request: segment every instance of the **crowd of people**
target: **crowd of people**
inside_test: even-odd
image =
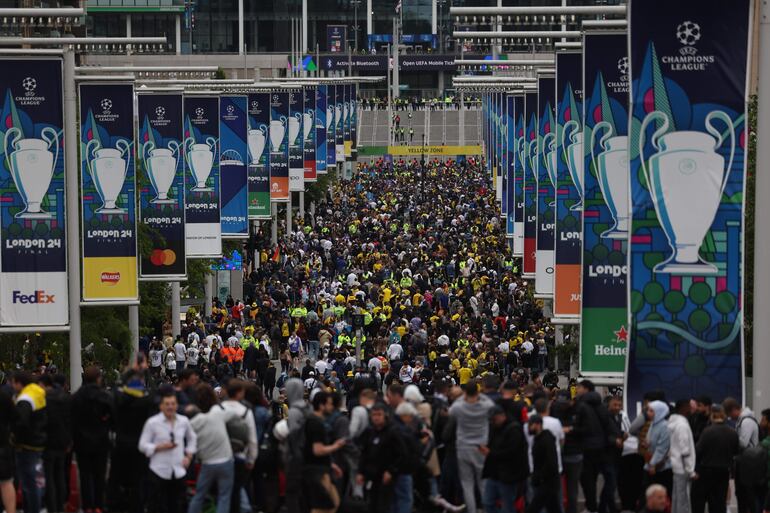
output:
[[[481,103],[479,97],[468,95],[461,99],[460,95],[445,95],[440,97],[414,96],[408,96],[398,97],[393,100],[393,109],[396,110],[412,111],[417,110],[459,110],[462,102],[465,109],[480,108]],[[359,99],[362,107],[367,110],[386,110],[388,107],[388,99],[376,96],[364,97]]]
[[[360,166],[352,180],[335,182],[313,216],[303,220],[273,248],[267,242],[256,248],[260,261],[244,284],[244,299],[213,300],[210,313],[190,312],[179,336],[144,339],[136,358],[114,386],[106,387],[102,368],[86,367],[81,388],[70,394],[62,374],[18,370],[0,388],[0,485],[4,510],[15,513],[18,487],[24,512],[109,511],[174,513],[225,512],[408,513],[413,511],[559,513],[630,511],[689,513],[725,513],[732,478],[740,513],[769,511],[768,484],[770,409],[760,416],[729,398],[716,405],[708,398],[667,398],[662,391],[649,391],[640,412],[624,413],[622,397],[587,380],[570,381],[554,370],[554,331],[509,254],[500,214],[482,162],[468,160],[375,162]]]

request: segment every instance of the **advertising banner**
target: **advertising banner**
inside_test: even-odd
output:
[[[68,287],[67,276],[65,186],[63,130],[62,59],[19,59],[4,57],[0,86],[3,97],[1,134],[3,158],[0,167],[0,244],[0,325],[11,326],[67,325],[68,321]]]
[[[630,305],[631,333],[626,378],[626,398],[630,409],[641,402],[644,391],[663,388],[669,397],[695,397],[706,394],[717,402],[730,395],[743,405],[744,388],[743,355],[743,293],[744,187],[747,141],[747,84],[752,3],[748,0],[736,0],[727,5],[716,0],[689,0],[673,3],[653,0],[630,3],[631,124],[634,128],[630,137],[632,211],[633,215],[630,254]]]
[[[523,148],[524,194],[524,241],[523,274],[530,279],[535,277],[536,267],[537,207],[537,126],[538,92],[525,92],[525,118],[526,122]]]
[[[494,94],[494,130],[495,170],[496,168],[495,180],[496,198],[498,202],[502,202],[502,192],[504,188],[503,180],[504,172],[503,149],[503,142],[504,128],[503,124],[504,116],[502,99],[503,95],[500,91]]]
[[[580,292],[582,245],[582,180],[584,159],[582,139],[583,135],[582,122],[582,54],[577,52],[556,53],[556,101],[557,105],[556,170],[556,232],[554,252],[554,298],[553,311],[555,317],[575,317],[580,315]]]
[[[334,112],[335,138],[335,155],[337,163],[344,162],[345,159],[344,144],[345,139],[344,134],[344,108],[343,108],[345,92],[345,85],[339,84],[334,86],[335,92]]]
[[[302,128],[303,150],[304,182],[313,182],[317,181],[316,142],[316,99],[317,93],[315,87],[305,87],[303,91],[304,107]]]
[[[352,88],[351,83],[343,86],[344,95],[343,100],[343,128],[344,154],[347,160],[352,157],[352,141],[351,137],[352,135],[351,122],[352,110],[351,106]]]
[[[506,154],[507,164],[506,168],[505,205],[506,233],[507,238],[513,239],[515,234],[514,215],[515,207],[514,190],[515,130],[514,96],[509,94],[505,96],[506,108],[506,123],[507,127],[506,134]]]
[[[627,261],[628,199],[628,112],[628,67],[626,33],[588,32],[584,35],[583,78],[584,92],[583,115],[584,166],[582,287],[581,311],[580,370],[582,374],[619,377],[624,370],[628,331],[627,306]]]
[[[334,53],[346,53],[347,29],[347,25],[327,25],[327,51]]]
[[[84,301],[134,301],[138,299],[135,160],[134,143],[134,106],[133,85],[129,83],[85,83],[79,85],[80,117],[82,263],[82,297]]]
[[[554,108],[555,104],[555,78],[540,76],[538,80],[538,111],[540,115],[538,121],[536,169],[537,181],[537,229],[536,252],[536,275],[535,290],[537,294],[553,295],[554,252],[555,212],[555,204],[556,128]]]
[[[335,167],[337,162],[336,157],[337,124],[335,120],[336,116],[336,91],[337,89],[335,85],[326,86],[327,91],[326,104],[326,110],[327,154],[327,171],[331,168]]]
[[[185,213],[186,253],[188,258],[202,257],[207,258],[222,257],[220,206],[220,187],[219,100],[218,96],[203,96],[193,95],[184,97],[184,117],[185,121],[184,158],[186,166],[185,193]]]
[[[351,84],[351,96],[349,100],[351,113],[351,137],[352,151],[357,152],[357,139],[358,117],[358,84]]]
[[[181,93],[145,94],[138,94],[139,144],[137,151],[141,222],[146,225],[150,234],[152,251],[149,256],[140,257],[140,275],[142,279],[159,280],[186,279],[185,216],[185,181],[183,157],[183,119],[182,108],[183,98]]]
[[[315,103],[315,129],[314,131],[315,143],[316,175],[322,175],[327,173],[327,128],[328,124],[327,119],[327,85],[318,85],[315,91],[316,98]]]
[[[220,162],[221,218],[222,238],[248,238],[248,227],[248,150],[247,145],[248,133],[247,109],[248,101],[247,96],[220,96],[220,145],[221,151]]]
[[[513,148],[515,154],[514,163],[514,183],[513,187],[514,199],[514,238],[513,255],[519,257],[524,256],[524,182],[526,155],[525,132],[525,97],[522,95],[514,95],[514,108],[515,122],[513,131],[515,138]]]
[[[289,93],[285,91],[277,91],[270,94],[269,148],[270,156],[269,160],[270,168],[270,198],[272,202],[279,202],[288,201],[289,197],[289,129],[288,125],[290,116],[289,107]]]
[[[304,133],[303,125],[304,111],[304,96],[301,88],[287,91],[289,102],[288,134],[289,148],[289,191],[304,191],[304,155],[303,140],[299,136]]]
[[[270,151],[269,147],[270,105],[270,93],[264,92],[248,94],[247,140],[248,158],[248,219],[266,220],[271,218],[270,195]]]

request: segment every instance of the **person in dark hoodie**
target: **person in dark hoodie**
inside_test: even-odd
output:
[[[576,418],[575,429],[579,430],[583,446],[583,464],[581,474],[581,484],[585,497],[585,507],[590,512],[598,512],[598,507],[596,495],[597,489],[597,476],[602,473],[607,483],[608,476],[612,479],[607,470],[607,456],[606,452],[609,417],[606,407],[602,403],[601,397],[595,390],[594,384],[588,380],[583,380],[577,385]],[[615,491],[611,487],[605,486],[602,491],[602,503],[608,503],[613,500],[611,494]]]
[[[22,493],[25,513],[39,513],[41,506],[41,491],[38,486],[37,479],[37,468],[42,465],[42,455],[46,443],[47,407],[45,390],[33,380],[33,376],[27,371],[17,371],[12,375],[11,384],[15,393],[15,422],[13,428],[12,438],[13,444],[16,449],[16,466],[18,478]]]
[[[691,495],[692,507],[692,513],[703,513],[707,503],[709,513],[725,513],[729,486],[730,474],[734,458],[739,453],[739,439],[735,430],[726,423],[726,415],[723,408],[718,405],[713,405],[711,413],[711,424],[704,429],[696,445],[696,470],[697,478],[693,483],[693,487]]]
[[[514,513],[516,500],[522,491],[529,472],[528,457],[528,444],[521,425],[517,420],[509,421],[505,411],[501,406],[495,406],[490,412],[491,423],[488,444],[479,448],[486,457],[482,473],[484,481],[483,499],[484,511],[488,513]],[[501,507],[495,506],[499,499]]]
[[[39,377],[39,382],[46,390],[46,399],[48,414],[46,447],[43,456],[46,487],[45,494],[45,502],[47,511],[51,513],[60,513],[64,511],[64,505],[68,495],[67,484],[68,454],[72,447],[71,397],[62,386],[54,382],[53,376],[49,374],[44,374]]]
[[[566,496],[567,500],[566,513],[577,513],[579,487],[583,461],[582,428],[578,425],[577,408],[575,402],[571,398],[568,390],[558,391],[557,396],[550,409],[551,415],[561,421],[565,435],[565,443],[562,449],[562,462],[566,484]]]
[[[305,499],[303,491],[303,451],[305,422],[312,413],[304,398],[304,391],[303,382],[296,378],[289,378],[286,383],[285,389],[287,402],[289,406],[287,423],[289,429],[288,448],[285,465],[286,479],[286,505],[288,513],[300,513],[305,511]]]
[[[538,513],[544,509],[549,513],[560,513],[561,509],[559,502],[560,476],[559,476],[555,437],[550,431],[543,428],[542,416],[534,415],[529,418],[528,425],[529,433],[535,437],[532,448],[532,458],[534,466],[531,481],[533,489],[533,497],[527,508],[527,513]]]
[[[97,366],[90,366],[83,372],[83,384],[73,396],[72,403],[73,435],[73,444],[78,464],[81,500],[84,513],[99,513],[104,509],[105,482],[110,444],[109,434],[113,421],[113,407],[110,396],[102,386],[102,372]]]

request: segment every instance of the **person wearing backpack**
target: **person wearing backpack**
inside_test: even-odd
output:
[[[672,501],[671,509],[672,513],[690,513],[691,509],[690,490],[690,482],[695,476],[695,448],[693,434],[688,419],[691,409],[689,400],[685,399],[676,402],[674,412],[669,416],[668,427],[670,435],[670,449],[669,456],[673,474]]]
[[[235,414],[241,421],[228,422],[227,428],[234,456],[234,481],[231,498],[230,509],[231,513],[240,513],[240,495],[241,489],[247,486],[251,470],[252,470],[258,454],[257,433],[251,406],[244,404],[245,390],[245,384],[242,380],[230,379],[225,386],[227,398],[222,404],[222,408]]]
[[[759,424],[754,415],[753,411],[748,407],[741,407],[737,400],[727,397],[722,404],[728,419],[735,423],[735,429],[738,435],[740,448],[735,467],[735,477],[736,497],[738,505],[738,513],[759,513],[758,507],[759,501],[756,479],[750,475],[744,475],[743,459],[747,459],[743,455],[746,451],[755,447],[759,444]]]

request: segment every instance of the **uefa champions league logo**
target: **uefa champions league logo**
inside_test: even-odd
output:
[[[111,100],[107,98],[105,98],[101,100],[100,105],[104,113],[105,114],[109,114],[113,105]]]
[[[677,27],[676,32],[676,36],[679,42],[683,45],[679,52],[683,55],[693,55],[698,52],[694,46],[697,44],[701,37],[701,27],[696,23],[688,20],[681,23]]]
[[[259,105],[257,101],[255,100],[251,102],[251,108],[255,110],[258,109]]]
[[[199,107],[195,109],[195,114],[197,118],[198,119],[199,119],[203,118],[204,114],[205,113],[203,108],[201,107]]]
[[[36,79],[32,77],[25,77],[22,81],[22,87],[24,88],[26,96],[35,96],[35,91],[37,86]]]
[[[165,113],[165,108],[161,106],[157,106],[159,107],[156,107],[155,112],[157,119],[160,120],[164,119]]]
[[[628,57],[623,57],[618,60],[618,65],[617,63],[618,70],[620,74],[620,81],[628,81],[629,63]]]
[[[233,115],[235,109],[233,105],[228,105],[226,109],[228,115]]]
[[[272,100],[275,104],[276,103],[280,100],[279,99],[278,95],[273,95]]]

